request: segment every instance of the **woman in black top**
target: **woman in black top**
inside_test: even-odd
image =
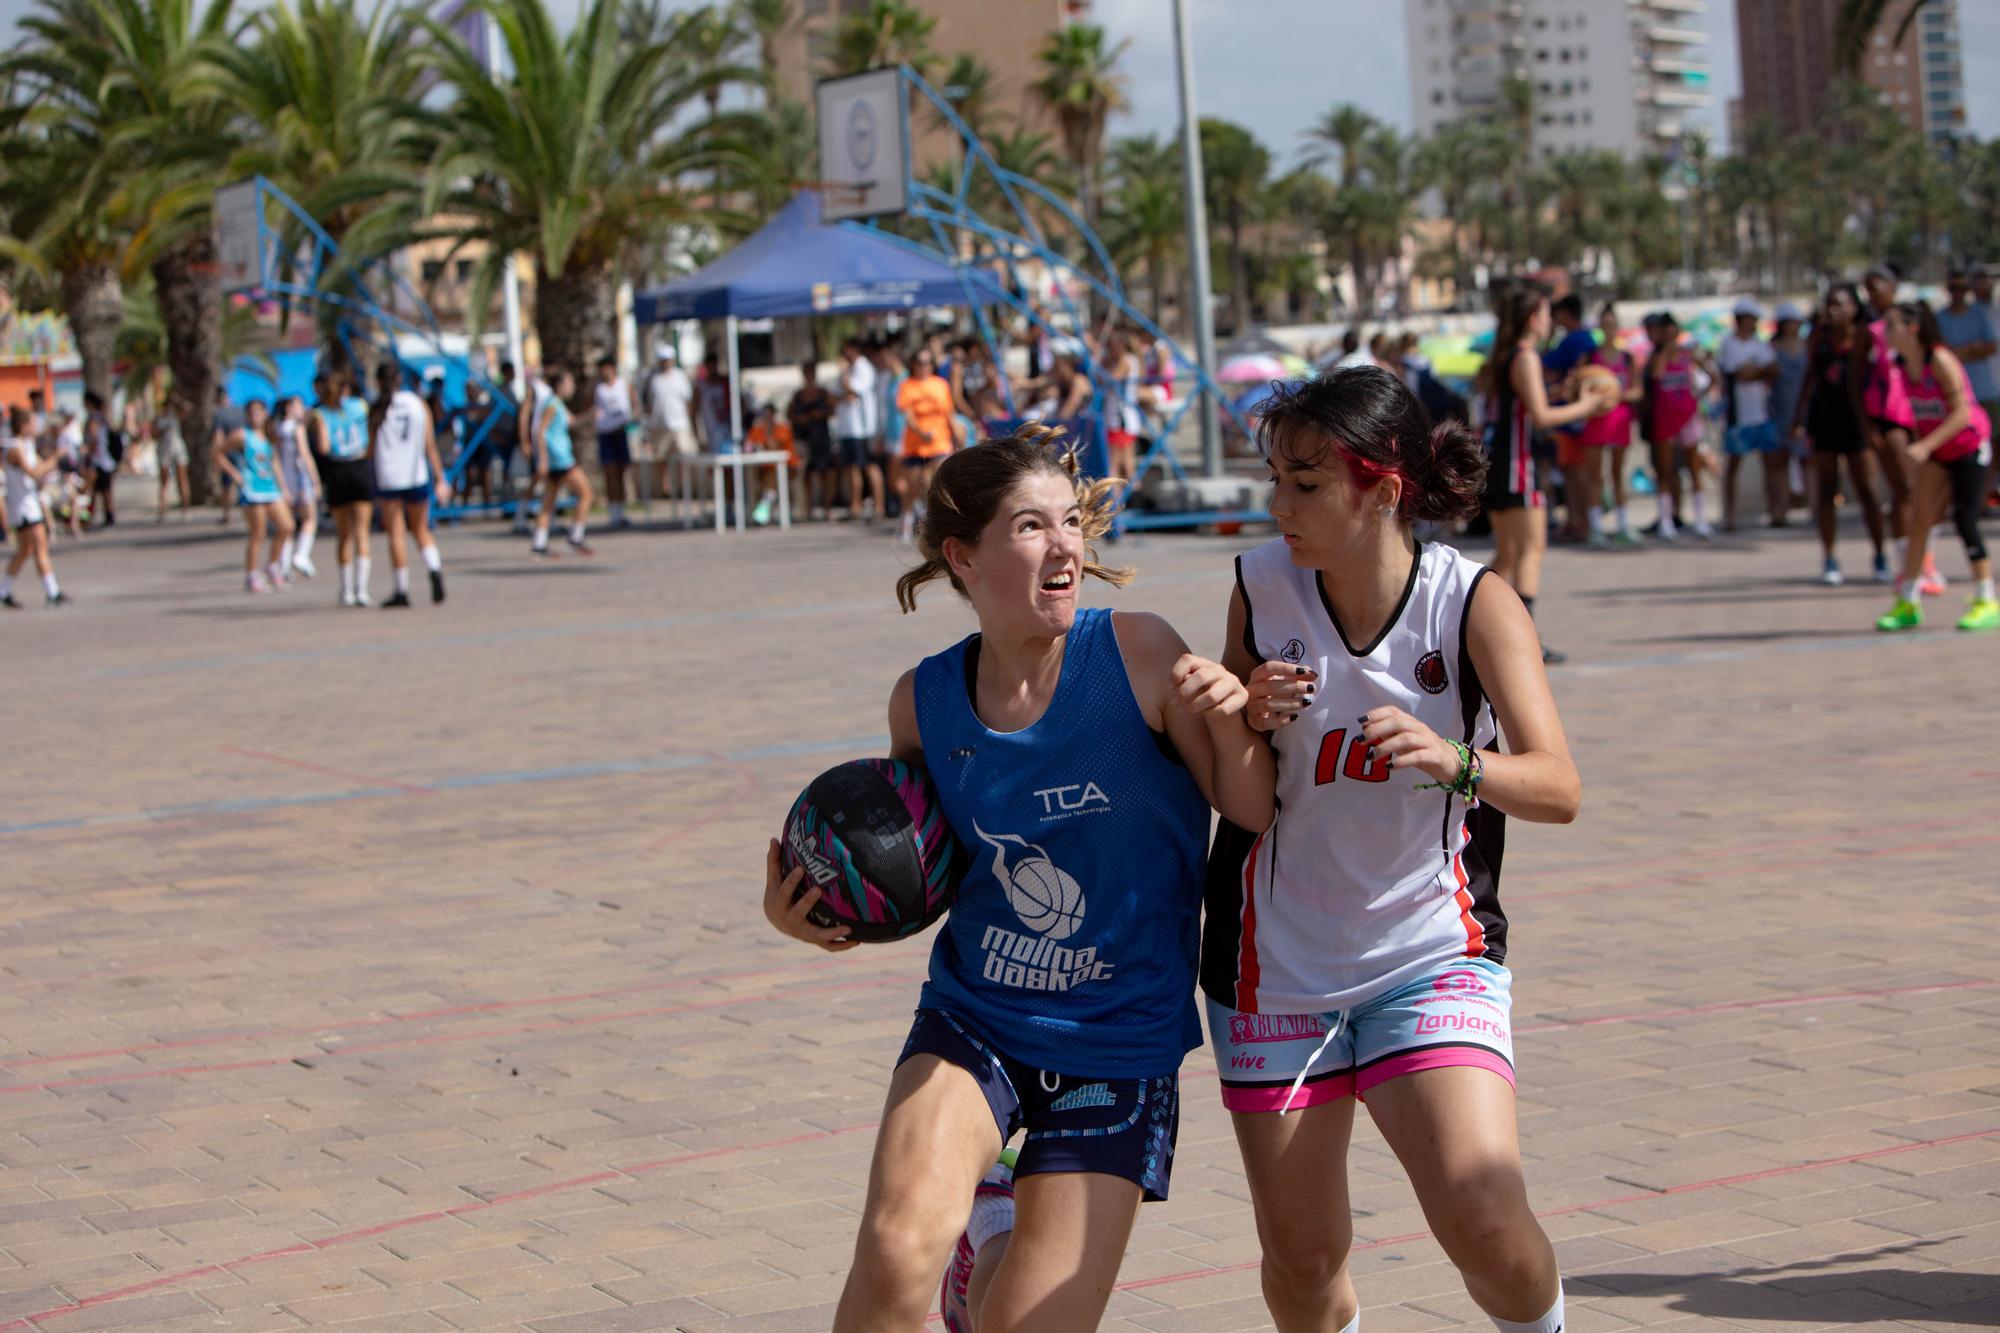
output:
[[[1874,570],[1878,582],[1890,577],[1884,547],[1884,525],[1876,494],[1872,459],[1867,448],[1868,430],[1862,395],[1869,371],[1869,338],[1860,321],[1860,297],[1853,284],[1839,283],[1830,288],[1814,320],[1808,351],[1808,366],[1794,415],[1793,438],[1810,438],[1813,460],[1814,508],[1823,549],[1822,583],[1838,587],[1844,580],[1835,551],[1837,531],[1836,498],[1839,492],[1841,460],[1845,458],[1850,492],[1861,509],[1874,550]]]

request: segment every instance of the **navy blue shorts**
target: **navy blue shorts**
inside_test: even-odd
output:
[[[621,427],[613,431],[600,432],[597,436],[598,459],[601,466],[620,465],[630,465],[631,459],[629,437],[625,428]]]
[[[930,1054],[971,1073],[985,1096],[1004,1144],[1020,1130],[1027,1130],[1015,1170],[1016,1177],[1053,1172],[1093,1172],[1129,1180],[1139,1185],[1147,1202],[1167,1199],[1178,1126],[1178,1073],[1154,1077],[1098,1080],[1037,1070],[1004,1055],[960,1016],[940,1009],[920,1008],[897,1065],[917,1055]]]
[[[431,488],[427,485],[419,487],[387,490],[378,490],[375,497],[378,503],[389,504],[419,505],[428,503],[431,498]]]

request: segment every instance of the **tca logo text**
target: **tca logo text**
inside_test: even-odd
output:
[[[1111,804],[1108,797],[1094,781],[1083,784],[1069,784],[1038,790],[1032,793],[1042,801],[1045,818],[1065,814],[1075,814],[1100,808],[1108,811]]]

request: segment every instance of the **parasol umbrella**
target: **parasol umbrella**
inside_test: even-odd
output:
[[[1272,355],[1259,353],[1235,357],[1222,364],[1216,376],[1218,382],[1226,384],[1243,384],[1287,378],[1291,373],[1283,361]]]

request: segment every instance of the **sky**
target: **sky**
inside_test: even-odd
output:
[[[1303,149],[1302,132],[1337,102],[1350,102],[1405,130],[1411,122],[1402,8],[1400,0],[1191,0],[1199,112],[1238,121],[1257,134],[1281,165],[1291,165]],[[1095,0],[1094,17],[1117,39],[1131,42],[1122,62],[1130,80],[1131,111],[1113,122],[1112,133],[1174,133],[1178,120],[1170,0]],[[2000,79],[1989,76],[2000,69],[2000,0],[1959,0],[1970,129],[1981,138],[2000,137]],[[1726,105],[1741,87],[1735,48],[1735,0],[1709,0],[1707,16],[1716,100],[1704,115],[1718,145],[1726,141]],[[31,8],[31,0],[0,0],[0,44],[11,44],[17,20]],[[579,0],[550,0],[556,7],[574,10]],[[669,0],[674,8],[692,7],[696,0]]]

